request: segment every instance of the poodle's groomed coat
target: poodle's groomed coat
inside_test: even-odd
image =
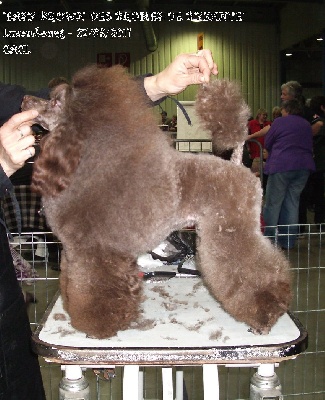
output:
[[[156,247],[170,232],[195,223],[198,237],[197,249],[199,266],[205,283],[212,294],[233,317],[248,324],[257,332],[266,333],[288,308],[291,297],[288,261],[260,232],[261,190],[259,181],[247,168],[211,155],[198,155],[181,153],[172,148],[166,135],[157,128],[152,112],[148,109],[147,100],[138,85],[120,66],[106,69],[89,66],[76,73],[71,86],[61,86],[52,100],[40,109],[42,119],[59,109],[58,120],[43,142],[41,154],[35,165],[32,187],[42,194],[48,222],[63,244],[61,268],[61,290],[65,306],[74,327],[92,336],[100,338],[112,336],[119,330],[125,329],[137,318],[141,299],[141,283],[136,262],[138,256]],[[238,147],[245,138],[248,112],[237,85],[226,80],[216,80],[200,89],[197,99],[197,109],[205,128],[211,131],[216,148]],[[26,99],[22,108],[33,107],[31,99]]]

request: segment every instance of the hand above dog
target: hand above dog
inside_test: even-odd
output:
[[[156,101],[165,96],[168,95],[181,93],[188,85],[197,84],[208,83],[210,79],[211,74],[216,75],[218,74],[217,66],[213,60],[211,50],[205,49],[199,51],[196,53],[182,54],[177,56],[174,61],[170,64],[162,71],[156,75],[145,78],[144,83],[145,90],[152,101]]]

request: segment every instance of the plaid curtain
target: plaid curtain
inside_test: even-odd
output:
[[[40,196],[30,191],[30,186],[26,185],[19,185],[14,187],[14,192],[20,208],[22,223],[22,231],[46,231],[49,229],[46,223],[45,217],[41,211],[42,205]],[[13,233],[18,232],[18,228],[14,204],[9,196],[2,199],[1,203],[5,222],[9,231]]]

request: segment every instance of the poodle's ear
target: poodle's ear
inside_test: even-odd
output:
[[[67,93],[69,89],[69,85],[64,83],[57,86],[52,90],[50,94],[51,104],[53,108],[54,112],[60,112],[63,108],[65,106],[67,95]]]
[[[69,128],[62,123],[50,133],[42,138],[41,143],[41,154],[36,160],[34,164],[31,189],[35,192],[45,197],[55,197],[69,185],[72,175],[75,171],[79,163],[80,157],[80,142],[78,136],[73,134],[73,126],[70,125]],[[68,129],[70,133],[69,140],[64,140]]]

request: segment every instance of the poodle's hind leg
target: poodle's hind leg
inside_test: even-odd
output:
[[[182,171],[182,203],[180,209],[195,217],[196,221],[198,240],[197,250],[199,267],[206,284],[213,295],[233,317],[248,324],[256,331],[266,333],[276,321],[287,309],[291,298],[289,264],[284,255],[272,245],[268,239],[261,233],[260,220],[262,193],[260,182],[247,168],[213,157],[197,157],[195,163],[188,155],[188,162],[179,167]]]
[[[69,265],[66,259],[64,249],[63,249],[61,253],[60,270],[60,292],[62,299],[64,307],[68,312],[68,302],[67,289],[69,285],[69,278],[68,273],[69,269],[68,267]]]
[[[211,232],[211,223],[208,229],[201,229],[198,251],[199,262],[203,278],[212,295],[219,301],[225,310],[237,320],[248,324],[255,333],[267,333],[282,314],[287,311],[291,300],[291,282],[288,262],[284,255],[271,244],[269,240],[249,224],[248,231],[242,229],[239,225],[228,230],[226,226],[219,226],[215,232]]]
[[[84,332],[89,336],[99,338],[106,338],[115,335],[117,331],[127,329],[132,321],[136,320],[139,312],[139,305],[141,298],[141,283],[136,262],[133,258],[127,257],[112,253],[101,255],[94,250],[89,254],[84,250],[81,256],[76,258],[72,262],[69,256],[68,271],[64,280],[67,311],[70,316],[72,326],[76,329]]]

